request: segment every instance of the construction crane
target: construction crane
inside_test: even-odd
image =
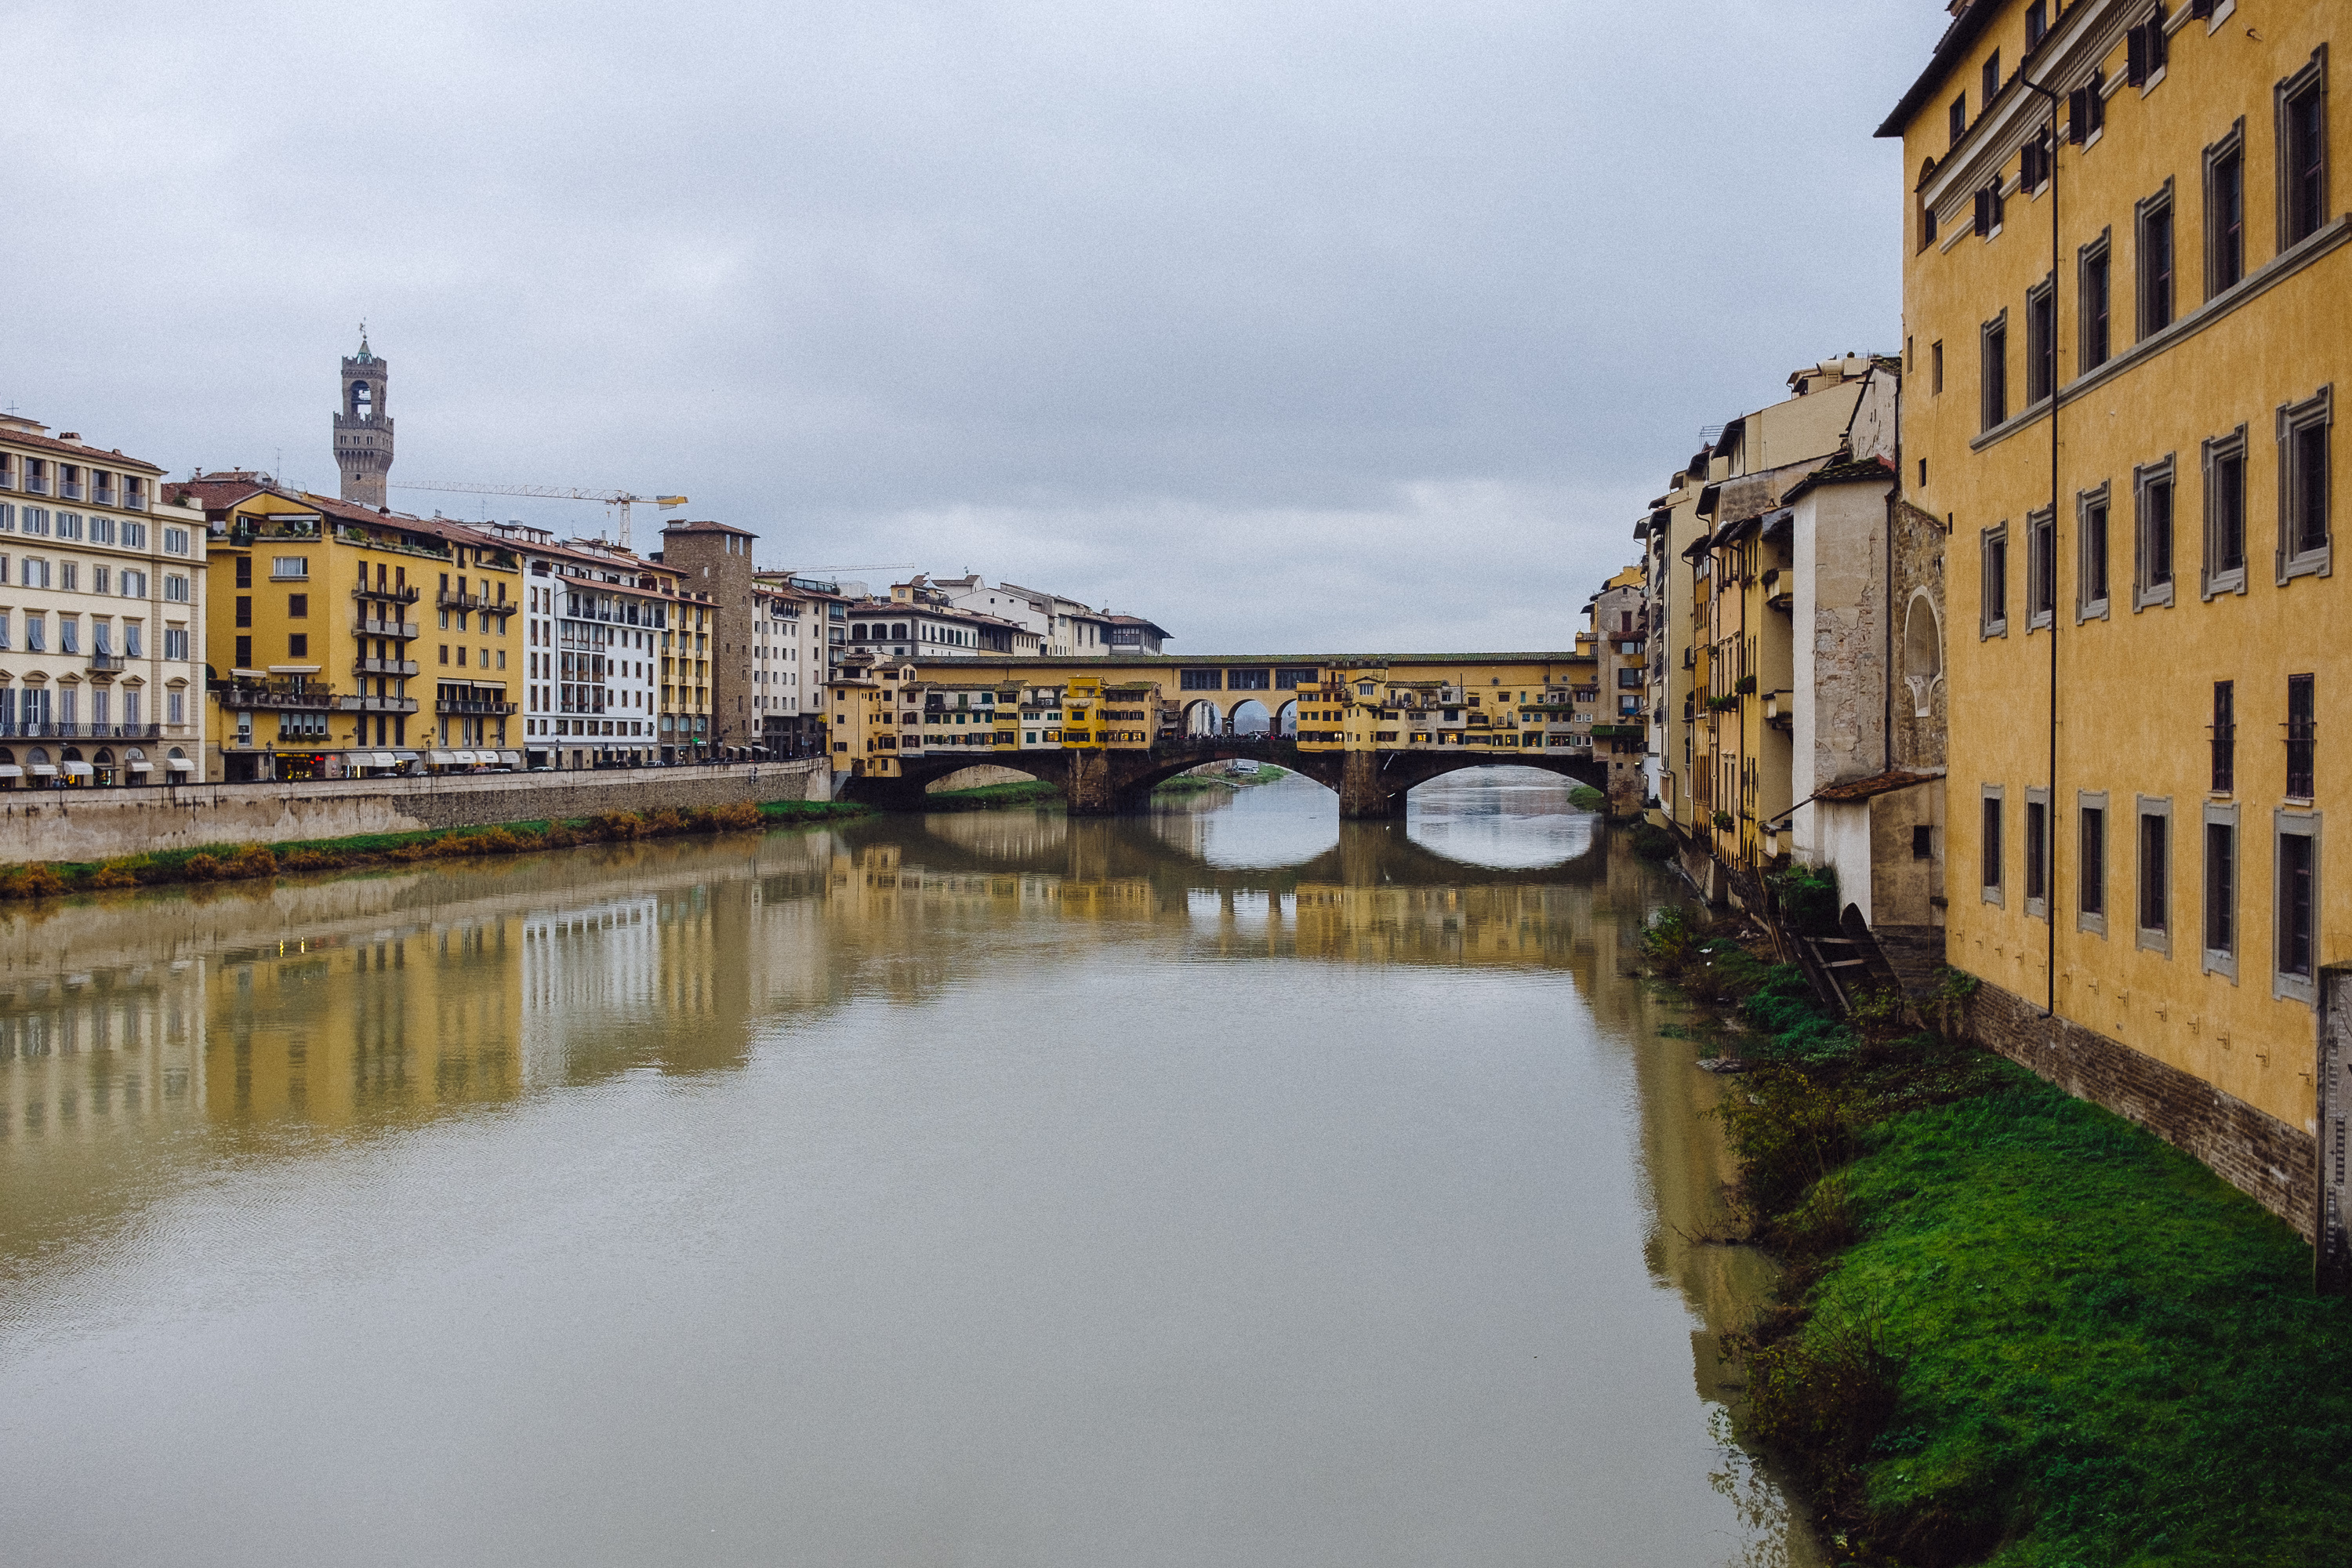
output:
[[[509,496],[593,501],[619,510],[619,545],[624,549],[631,549],[631,508],[636,504],[652,504],[664,510],[686,506],[688,496],[642,496],[625,491],[601,491],[562,487],[516,485],[494,485],[436,481],[390,485],[391,489],[426,492]]]

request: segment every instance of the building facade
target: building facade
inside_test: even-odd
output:
[[[675,650],[663,654],[662,680],[675,694],[673,744],[704,759],[750,756],[765,731],[761,710],[752,705],[760,689],[753,680],[756,574],[751,552],[757,534],[713,521],[672,522],[663,530],[663,549],[653,558],[676,573],[681,593],[698,595],[692,626],[677,631]]]
[[[334,453],[341,475],[341,498],[347,502],[381,509],[387,504],[388,474],[394,459],[394,426],[387,408],[388,363],[372,354],[363,326],[358,353],[341,360],[338,409],[333,417]]]
[[[2307,1230],[2320,1222],[2313,1139],[2321,1130],[2315,1033],[2325,967],[2352,956],[2352,883],[2331,871],[2326,824],[2352,811],[2352,682],[2333,560],[2335,391],[2352,378],[2352,230],[2337,179],[2352,146],[2327,79],[2352,13],[2319,0],[2172,6],[2085,0],[2060,10],[2019,0],[1967,4],[1879,133],[1903,141],[1906,194],[1904,484],[1945,532],[1949,734],[1949,962],[1981,981],[1975,1017],[1986,1039],[2145,1121]]]
[[[53,437],[36,420],[0,415],[0,788],[118,786],[202,781],[210,771],[204,747],[205,541],[202,514],[160,498],[163,470],[151,463],[85,444],[76,431]]]

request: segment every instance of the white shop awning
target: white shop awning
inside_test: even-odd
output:
[[[31,764],[27,771],[31,775],[38,777],[53,777],[58,773],[57,767],[49,764]]]
[[[0,778],[20,778],[24,776],[25,770],[20,766],[13,764],[0,764]]]
[[[507,751],[497,753],[499,759],[505,765],[511,767],[522,767],[523,762],[520,752],[513,751]]]
[[[399,765],[396,758],[391,752],[378,752],[371,754],[370,765],[381,769],[394,768]]]
[[[447,751],[433,750],[425,753],[425,760],[429,765],[439,766],[453,765],[457,759]]]
[[[470,766],[478,764],[479,760],[476,752],[466,749],[453,752],[453,759],[457,764]]]
[[[62,764],[65,774],[69,777],[89,777],[94,775],[94,766],[87,762],[68,761]]]
[[[142,759],[134,759],[123,764],[129,771],[141,772],[152,772],[153,765],[152,762]]]
[[[167,767],[173,771],[193,771],[195,765],[193,760],[184,757],[173,757],[167,759]]]

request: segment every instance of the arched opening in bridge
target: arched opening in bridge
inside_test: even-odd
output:
[[[1214,703],[1202,699],[1187,704],[1183,711],[1183,732],[1189,736],[1207,736],[1218,734],[1222,729],[1221,716]]]
[[[1284,738],[1296,738],[1297,728],[1298,706],[1295,699],[1282,704],[1274,717],[1274,733]]]
[[[1252,698],[1238,704],[1232,710],[1230,717],[1230,732],[1238,735],[1265,735],[1272,727],[1272,716],[1263,703]]]

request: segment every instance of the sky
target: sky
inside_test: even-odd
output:
[[[439,480],[688,494],[688,515],[753,529],[761,567],[840,569],[879,588],[909,568],[1009,580],[1159,621],[1176,652],[1462,651],[1566,647],[1599,582],[1635,558],[1630,526],[1713,425],[1783,397],[1788,372],[1836,353],[1897,347],[1903,177],[1895,144],[1871,138],[1948,21],[1941,0],[1471,0],[1082,5],[1071,0],[816,0],[674,5],[0,0],[16,69],[0,108],[13,234],[0,325],[0,406],[184,473],[245,466],[332,493],[337,366],[365,319],[397,425],[394,507],[595,533],[610,525],[600,506],[397,488]]]

